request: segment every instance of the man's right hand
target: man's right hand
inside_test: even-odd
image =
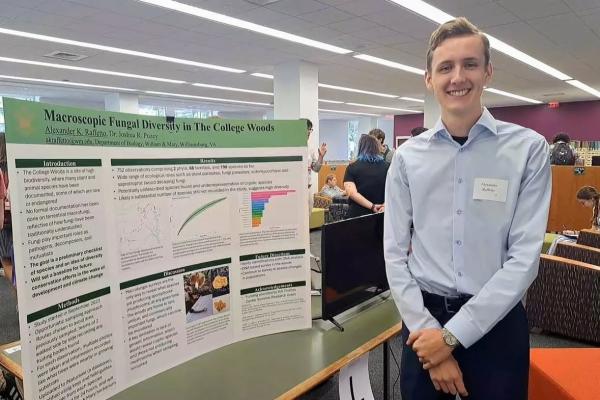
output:
[[[456,360],[451,354],[448,358],[436,366],[429,369],[430,377],[436,390],[455,395],[458,393],[463,397],[468,396],[468,393],[463,382],[462,373]]]

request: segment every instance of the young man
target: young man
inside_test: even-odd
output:
[[[384,143],[385,139],[385,132],[378,128],[373,128],[368,134],[376,138],[381,146],[381,152],[383,157],[386,162],[391,163],[395,149],[391,149]]]
[[[543,137],[532,130],[494,119],[481,102],[482,91],[492,77],[488,39],[463,17],[440,26],[431,36],[427,56],[426,87],[433,92],[441,108],[441,117],[433,128],[410,140],[397,149],[387,180],[384,247],[388,278],[393,296],[403,319],[403,338],[406,345],[402,355],[401,388],[403,400],[454,399],[456,392],[471,399],[500,400],[525,400],[527,396],[529,357],[529,339],[527,319],[521,300],[537,273],[539,256],[546,226],[551,190],[551,179],[547,143]]]

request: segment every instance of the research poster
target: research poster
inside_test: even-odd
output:
[[[303,121],[251,121],[212,119],[174,119],[78,109],[4,98],[5,117],[23,365],[26,398],[44,400],[104,399],[134,384],[199,355],[247,338],[311,327],[307,193],[306,128]]]

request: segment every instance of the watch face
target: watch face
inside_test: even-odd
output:
[[[458,345],[458,339],[452,335],[449,331],[445,330],[443,333],[443,338],[445,342],[448,346],[454,347]]]

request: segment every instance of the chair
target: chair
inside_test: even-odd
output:
[[[585,229],[580,231],[577,239],[577,244],[579,244],[593,247],[600,248],[600,231],[589,229]]]
[[[527,298],[526,307],[530,328],[537,328],[580,340],[600,343],[600,267],[589,264],[560,257],[547,255],[541,255],[538,276],[527,292]]]
[[[333,201],[331,197],[325,196],[318,194],[314,194],[313,199],[313,208],[321,208],[327,210],[332,203]]]
[[[562,242],[557,244],[556,249],[554,256],[561,257],[590,264],[597,266],[600,266],[600,249],[575,243]]]

